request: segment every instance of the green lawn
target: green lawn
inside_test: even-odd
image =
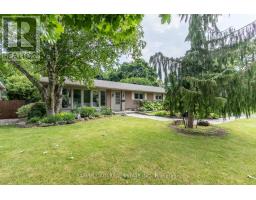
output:
[[[256,119],[242,120],[224,124],[221,126],[229,129],[230,135],[223,137],[214,137],[192,136],[178,134],[171,130],[168,123],[146,119],[139,119],[128,117],[117,117],[106,118],[57,127],[37,128],[22,128],[0,127],[0,184],[256,184],[256,180],[246,177],[249,175],[256,176]]]

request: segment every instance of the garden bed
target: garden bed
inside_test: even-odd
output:
[[[188,135],[205,136],[224,136],[228,134],[228,133],[229,132],[224,129],[217,126],[209,125],[211,126],[198,126],[194,128],[185,128],[184,125],[175,125],[174,122],[171,126],[171,128],[175,130],[178,133],[180,133]]]
[[[47,115],[46,112],[46,107],[44,103],[40,102],[37,103],[29,104],[22,107],[17,112],[19,117],[24,119],[24,122],[15,124],[19,127],[23,127],[27,128],[32,127],[43,127],[54,126],[72,124],[76,122],[77,121],[89,120],[97,118],[105,117],[106,116],[110,116],[113,114],[111,109],[107,107],[102,107],[98,109],[94,107],[80,107],[75,109],[70,112],[62,112],[52,115]]]

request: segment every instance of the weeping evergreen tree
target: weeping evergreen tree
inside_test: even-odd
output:
[[[187,51],[181,62],[181,68],[178,74],[171,71],[168,79],[166,83],[167,91],[167,99],[171,112],[187,112],[188,115],[186,124],[189,128],[193,128],[194,119],[207,117],[211,113],[217,113],[224,116],[230,115],[240,116],[243,112],[248,116],[255,111],[256,81],[255,66],[254,62],[255,42],[250,40],[255,35],[256,23],[246,31],[232,32],[219,32],[217,25],[218,15],[182,15],[181,18],[189,23],[189,32],[185,40],[191,43],[191,49]],[[253,59],[248,62],[248,57],[252,55]]]

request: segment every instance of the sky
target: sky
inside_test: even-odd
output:
[[[143,58],[147,61],[149,61],[150,56],[154,55],[157,52],[162,52],[165,56],[172,57],[180,57],[184,55],[186,51],[190,47],[188,42],[185,42],[185,38],[187,34],[188,30],[188,24],[180,21],[179,15],[172,15],[172,20],[170,24],[161,24],[160,18],[156,15],[145,15],[142,23],[144,34],[144,40],[147,44],[145,48],[142,51]],[[256,15],[236,14],[230,15],[224,15],[220,16],[218,22],[218,26],[220,30],[224,30],[231,26],[237,29],[242,27],[248,24],[256,19]],[[124,56],[121,60],[126,61],[130,59]]]

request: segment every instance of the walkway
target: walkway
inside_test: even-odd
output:
[[[172,118],[156,116],[152,116],[136,113],[126,113],[127,116],[136,117],[138,118],[149,119],[160,121],[169,121],[178,120],[181,118]],[[204,119],[208,121],[209,121],[210,124],[218,124],[230,122],[235,120],[238,118],[232,117],[225,119],[221,118],[217,119]],[[243,119],[247,117],[244,116],[242,116],[238,119]],[[254,116],[251,117],[254,118],[255,118],[255,114]]]
[[[176,119],[174,118],[169,118],[165,117],[153,116],[146,115],[135,113],[127,113],[126,115],[128,116],[140,118],[149,119],[160,121],[171,121]]]

